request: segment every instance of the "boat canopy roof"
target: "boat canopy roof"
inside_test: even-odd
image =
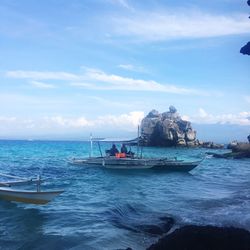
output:
[[[138,138],[133,139],[129,139],[113,138],[92,138],[92,141],[95,142],[101,142],[116,143],[123,143],[128,145],[131,144],[137,144],[138,140]]]

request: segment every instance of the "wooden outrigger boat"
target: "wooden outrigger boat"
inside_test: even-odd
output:
[[[98,166],[109,169],[128,169],[126,170],[135,169],[155,169],[169,171],[173,171],[188,172],[195,168],[195,167],[199,165],[202,160],[194,161],[188,161],[178,160],[175,158],[169,159],[171,158],[142,158],[142,150],[139,154],[139,144],[137,138],[137,144],[135,140],[127,141],[127,143],[124,141],[120,141],[121,143],[125,143],[129,145],[132,141],[132,145],[137,145],[137,154],[131,153],[126,154],[120,153],[114,156],[110,156],[108,152],[110,150],[106,150],[106,154],[104,157],[100,145],[100,140],[93,140],[99,144],[98,145],[101,157],[93,157],[92,154],[93,141],[92,136],[90,139],[90,153],[89,157],[85,158],[77,158],[79,159],[73,158],[69,164],[85,166],[84,165]]]
[[[118,158],[111,156],[107,156],[103,157],[91,157],[83,159],[73,159],[70,164],[79,165],[88,165],[99,166],[110,169],[154,169],[170,171],[175,171],[188,172],[198,166],[201,161],[197,161],[187,162],[180,160],[175,159],[153,158]]]
[[[45,204],[47,203],[57,196],[63,192],[63,190],[49,191],[41,191],[41,184],[42,180],[41,180],[40,176],[36,179],[27,179],[15,176],[10,175],[0,174],[0,176],[7,178],[15,179],[14,181],[10,181],[0,182],[0,199],[4,199],[4,200],[20,202],[34,204]],[[34,184],[35,182],[36,186],[36,190],[33,191],[29,190],[24,190],[15,189],[11,188],[14,186],[18,186]]]

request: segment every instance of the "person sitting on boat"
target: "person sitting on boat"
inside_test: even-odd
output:
[[[110,156],[115,156],[118,152],[119,154],[119,150],[117,149],[115,144],[113,144],[111,149],[109,150]]]
[[[122,144],[121,151],[121,153],[123,153],[127,154],[128,152],[127,148],[125,144]]]
[[[134,158],[135,153],[131,151],[131,149],[127,152],[126,157],[133,158]]]

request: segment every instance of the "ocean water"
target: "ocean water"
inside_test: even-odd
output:
[[[131,248],[138,250],[144,249],[157,240],[159,236],[150,234],[140,229],[140,225],[157,225],[162,217],[172,217],[175,221],[173,229],[188,224],[204,225],[235,226],[250,230],[250,159],[232,160],[209,158],[204,159],[200,165],[189,173],[171,173],[153,170],[110,170],[97,167],[71,166],[68,162],[70,158],[89,156],[89,144],[85,142],[13,141],[0,141],[0,172],[25,177],[34,176],[41,174],[44,181],[42,188],[47,189],[65,189],[64,193],[46,205],[40,206],[10,202],[0,200],[0,249],[105,249],[109,250]],[[227,150],[159,148],[144,148],[143,152],[144,156],[161,157],[176,157],[180,159],[195,160],[205,157],[205,153],[209,151],[220,153]],[[110,144],[104,144],[101,149],[109,148]],[[98,147],[94,147],[94,153],[98,156]]]

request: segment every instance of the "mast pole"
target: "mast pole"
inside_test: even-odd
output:
[[[38,175],[37,180],[37,192],[40,192],[41,190],[41,177],[42,176]]]
[[[93,147],[92,134],[91,132],[90,134],[90,150],[89,157],[91,158],[92,157]]]
[[[101,148],[100,143],[98,140],[99,153],[100,152],[101,157],[103,157]]]
[[[138,126],[138,130],[137,133],[138,131],[137,136],[137,156],[139,159],[139,124]]]

